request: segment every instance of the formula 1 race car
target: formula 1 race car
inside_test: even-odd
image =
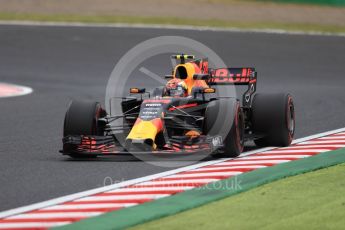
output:
[[[173,55],[172,58],[181,61],[173,69],[172,75],[165,76],[169,79],[166,86],[156,88],[150,93],[144,88],[130,88],[129,96],[119,98],[121,111],[116,111],[116,114],[108,114],[98,102],[78,101],[71,102],[65,116],[64,124],[62,153],[75,158],[82,157],[94,157],[100,155],[142,154],[193,154],[204,152],[223,157],[238,157],[243,150],[245,142],[252,140],[258,146],[287,146],[291,144],[295,129],[295,115],[292,97],[288,93],[270,94],[260,94],[256,92],[257,73],[254,68],[228,68],[212,69],[208,67],[208,58],[196,59],[193,55]],[[216,90],[220,85],[224,87],[245,85],[249,87],[244,93],[242,99],[218,95]]]

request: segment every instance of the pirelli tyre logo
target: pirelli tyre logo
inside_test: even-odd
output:
[[[213,150],[215,150],[222,147],[223,145],[223,140],[222,136],[216,136],[212,137],[210,141],[212,151]]]

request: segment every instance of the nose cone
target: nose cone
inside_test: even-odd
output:
[[[162,121],[160,118],[152,119],[154,120],[145,121],[138,118],[126,139],[126,143],[131,146],[133,145],[138,146],[140,145],[149,146],[153,149],[156,149],[156,146],[154,142],[156,138],[156,136],[162,129]]]

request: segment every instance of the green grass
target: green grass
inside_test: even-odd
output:
[[[344,229],[345,223],[345,164],[339,165],[316,171],[291,177],[259,187],[243,193],[184,212],[134,227],[132,230],[149,229],[236,229],[316,229]]]
[[[0,20],[17,20],[21,21],[26,20],[44,22],[72,22],[95,23],[128,23],[133,24],[137,23],[144,24],[178,25],[202,26],[211,27],[231,28],[254,29],[281,29],[291,31],[321,32],[326,33],[345,33],[345,27],[341,26],[320,25],[314,24],[290,23],[259,22],[249,22],[227,21],[212,19],[203,20],[197,19],[166,17],[145,17],[123,16],[99,15],[63,15],[65,14],[57,15],[31,14],[3,13],[0,12]]]

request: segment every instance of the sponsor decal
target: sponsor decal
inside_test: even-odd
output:
[[[217,83],[246,83],[250,82],[252,77],[254,77],[254,72],[252,68],[222,68],[220,69],[216,69],[213,74],[211,81]]]
[[[170,100],[162,99],[163,100],[157,99],[159,100],[155,99],[152,99],[154,100],[146,99],[148,100],[144,100],[143,103],[161,103],[166,104],[170,102]]]

